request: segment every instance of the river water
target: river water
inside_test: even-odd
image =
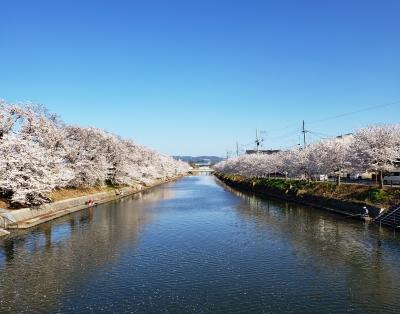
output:
[[[119,313],[123,312],[152,313],[333,313],[400,313],[400,238],[391,231],[311,208],[274,200],[260,198],[229,189],[211,176],[194,176],[161,186],[140,194],[63,217],[30,230],[16,232],[0,242],[0,313],[32,312],[37,313]]]

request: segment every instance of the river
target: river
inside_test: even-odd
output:
[[[160,186],[136,195],[69,215],[29,230],[14,232],[7,238],[0,240],[0,313],[32,312],[37,313],[119,313],[123,312],[152,313],[337,313],[398,313],[400,306],[400,237],[388,230],[349,219],[320,210],[237,192],[225,186],[212,176],[193,176]]]

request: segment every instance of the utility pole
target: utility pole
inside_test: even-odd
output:
[[[239,144],[237,140],[236,142],[236,152],[237,158],[239,155]]]
[[[257,154],[259,150],[259,146],[260,142],[259,144],[258,134],[258,130],[256,127],[256,141],[255,139],[256,146],[256,150]]]
[[[306,148],[306,133],[307,131],[305,129],[305,122],[304,119],[302,125],[303,141],[303,147]]]
[[[259,151],[259,147],[261,143],[264,140],[259,138],[258,130],[256,127],[256,138],[255,142],[256,146],[256,151],[258,155]]]
[[[305,123],[304,119],[302,125],[303,141],[303,146],[304,144],[303,148],[305,151],[306,147],[306,133],[308,132],[305,128]],[[306,170],[304,172],[305,178],[309,178],[308,173]]]

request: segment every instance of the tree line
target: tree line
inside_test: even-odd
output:
[[[376,172],[381,187],[383,187],[383,176],[384,172],[392,170],[396,165],[400,165],[400,125],[374,125],[359,129],[352,134],[331,139],[322,140],[302,148],[285,150],[272,154],[253,154],[240,156],[218,163],[215,167],[216,171],[228,174],[237,174],[248,177],[262,177],[277,173],[286,177],[295,178],[311,179],[321,174],[332,175],[336,176],[338,185],[340,182],[340,177],[347,173],[362,173],[366,171]]]
[[[7,199],[15,205],[38,205],[51,201],[48,194],[55,189],[89,187],[108,184],[115,185],[149,184],[157,180],[162,180],[188,172],[188,164],[158,153],[152,150],[116,135],[97,128],[75,126],[66,124],[56,115],[50,113],[44,106],[32,104],[11,104],[0,100],[0,197]]]

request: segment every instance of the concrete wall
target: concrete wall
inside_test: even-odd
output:
[[[91,201],[95,203],[102,203],[135,193],[143,189],[139,186],[137,187],[128,187],[84,196],[60,201],[43,205],[38,207],[28,208],[24,208],[16,210],[10,210],[5,213],[0,213],[0,227],[5,228],[15,227],[18,223],[42,216],[49,215],[65,210],[83,206],[89,207],[88,203]]]
[[[87,204],[91,201],[97,204],[103,203],[118,199],[153,187],[161,184],[179,179],[182,176],[180,176],[164,181],[159,181],[147,186],[138,185],[133,187],[127,187],[99,193],[84,196],[60,201],[42,205],[42,206],[30,208],[24,208],[16,210],[3,210],[0,214],[0,228],[15,229],[19,229],[28,228],[36,225],[62,216],[86,208],[93,206],[93,204]]]

